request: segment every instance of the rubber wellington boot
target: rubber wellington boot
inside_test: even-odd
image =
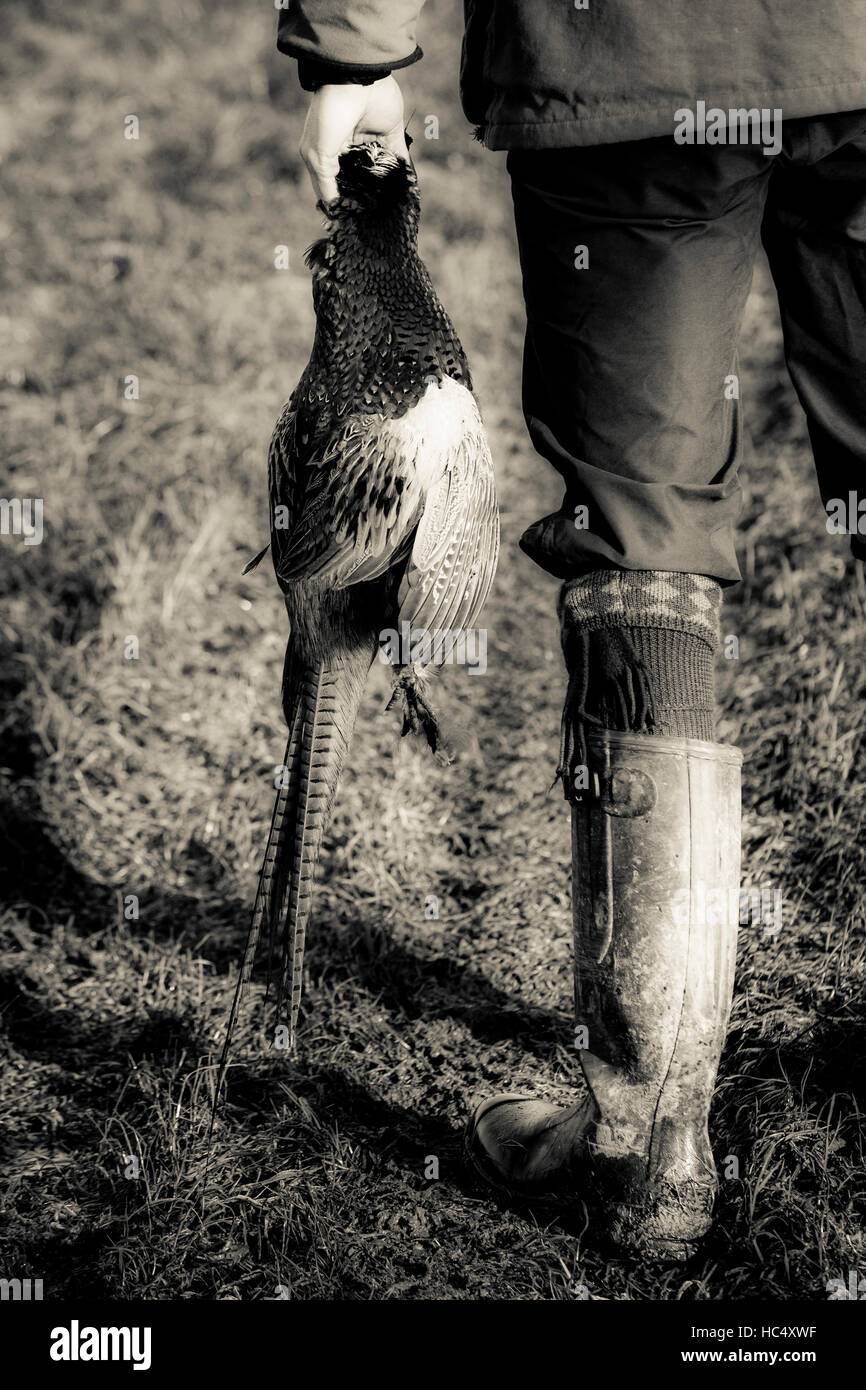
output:
[[[467,1153],[480,1175],[508,1194],[565,1203],[589,1215],[591,1229],[620,1251],[680,1259],[689,1257],[709,1227],[718,1182],[708,1135],[708,1113],[731,1005],[739,907],[741,753],[730,747],[700,741],[596,730],[587,737],[587,787],[572,811],[576,1034],[588,1095],[575,1107],[563,1108],[515,1095],[499,1095],[477,1107],[466,1131]]]

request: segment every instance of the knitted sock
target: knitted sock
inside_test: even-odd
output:
[[[714,667],[721,596],[720,585],[706,576],[660,571],[630,571],[607,569],[592,572],[563,586],[560,601],[563,649],[570,679],[564,716],[560,771],[568,797],[571,768],[586,761],[585,726],[713,741],[715,726]]]

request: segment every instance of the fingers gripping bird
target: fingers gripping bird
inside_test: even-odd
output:
[[[279,1019],[288,999],[289,1047],[294,1045],[314,872],[365,683],[384,628],[434,637],[433,649],[445,660],[461,632],[473,627],[489,591],[498,557],[499,527],[492,463],[464,352],[416,249],[420,199],[412,166],[376,144],[352,147],[341,159],[337,201],[328,208],[328,235],[309,250],[317,328],[310,362],[275,428],[269,455],[272,559],[291,623],[281,691],[289,738],[231,1021],[265,933]],[[438,724],[422,687],[422,661],[410,661],[396,672],[395,694],[403,702],[404,729],[424,733],[435,752],[439,746]]]

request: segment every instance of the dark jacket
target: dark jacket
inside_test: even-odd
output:
[[[673,133],[676,111],[704,101],[707,106],[781,109],[783,119],[866,108],[866,0],[586,0],[586,8],[576,8],[575,0],[465,0],[466,24],[461,72],[463,108],[490,148],[537,148],[604,143]],[[311,86],[324,75],[333,80],[371,79],[420,58],[415,29],[424,0],[288,0],[289,8],[279,13],[279,49],[302,60]]]

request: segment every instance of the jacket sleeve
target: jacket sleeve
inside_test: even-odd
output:
[[[367,83],[414,62],[423,55],[416,42],[416,25],[424,0],[288,0],[288,7],[279,11],[277,45],[279,51],[298,59],[302,85],[310,90],[326,81],[351,81]]]

